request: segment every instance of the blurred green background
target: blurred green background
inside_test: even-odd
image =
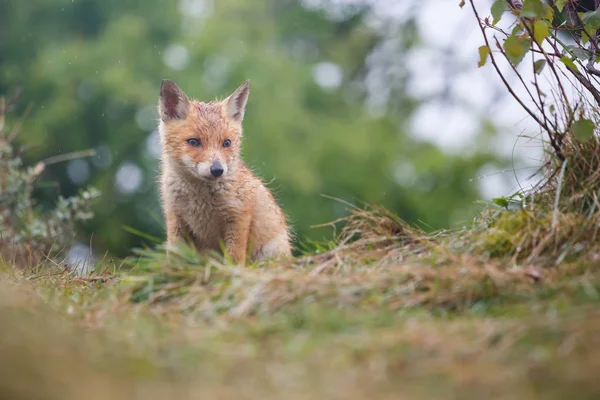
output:
[[[26,160],[31,163],[49,156],[91,148],[98,150],[96,156],[53,165],[44,173],[43,182],[59,181],[58,185],[40,185],[38,196],[42,205],[55,202],[58,194],[70,195],[91,184],[103,192],[95,207],[97,217],[82,228],[81,239],[85,244],[93,233],[93,248],[123,256],[132,248],[148,242],[126,230],[124,226],[164,238],[163,221],[157,194],[157,158],[156,107],[159,84],[164,77],[174,80],[192,97],[206,101],[225,97],[246,79],[251,79],[251,92],[245,119],[244,157],[249,165],[271,185],[300,239],[318,240],[332,237],[330,228],[310,228],[342,216],[345,206],[321,195],[333,196],[352,202],[363,201],[384,205],[409,222],[430,229],[468,224],[474,213],[474,202],[480,195],[476,177],[483,166],[503,167],[509,161],[489,144],[496,129],[485,120],[476,126],[478,146],[475,151],[445,151],[431,142],[409,134],[411,116],[426,100],[406,92],[411,83],[406,65],[421,62],[406,55],[423,44],[416,23],[420,2],[388,1],[390,9],[404,3],[407,10],[400,18],[386,18],[386,9],[368,1],[222,0],[0,0],[0,94],[9,94],[17,86],[24,88],[17,111],[32,107],[19,140],[27,145]],[[442,128],[446,122],[442,114],[437,122]]]

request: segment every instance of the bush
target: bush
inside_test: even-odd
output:
[[[11,125],[7,124],[7,114],[13,111],[16,94],[9,99],[0,96],[0,260],[20,267],[37,265],[47,257],[56,256],[69,245],[75,235],[75,224],[80,221],[88,220],[93,217],[90,206],[99,193],[96,189],[92,188],[81,192],[78,196],[66,198],[60,197],[52,209],[43,211],[36,207],[36,202],[33,195],[36,184],[47,165],[75,157],[89,154],[86,152],[55,157],[39,162],[33,167],[24,165],[21,158],[22,148],[14,141],[20,130],[21,122]]]

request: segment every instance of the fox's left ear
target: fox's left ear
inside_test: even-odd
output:
[[[245,109],[249,94],[249,88],[250,82],[251,81],[247,80],[238,88],[224,101],[227,113],[229,118],[237,122],[241,122],[243,120]]]

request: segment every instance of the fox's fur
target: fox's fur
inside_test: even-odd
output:
[[[245,82],[231,95],[222,101],[206,103],[190,100],[173,81],[164,80],[161,85],[159,101],[159,129],[162,149],[161,162],[161,194],[167,229],[167,243],[170,247],[180,240],[190,240],[201,253],[212,250],[220,251],[222,243],[233,262],[244,263],[248,254],[254,260],[291,255],[290,235],[285,216],[269,190],[246,166],[240,156],[242,133],[242,122],[249,93],[249,81]],[[215,169],[223,175],[214,177]]]

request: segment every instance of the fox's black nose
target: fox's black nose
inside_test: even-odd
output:
[[[217,161],[211,166],[210,171],[213,177],[219,177],[223,174],[224,170],[222,164],[218,161]]]

